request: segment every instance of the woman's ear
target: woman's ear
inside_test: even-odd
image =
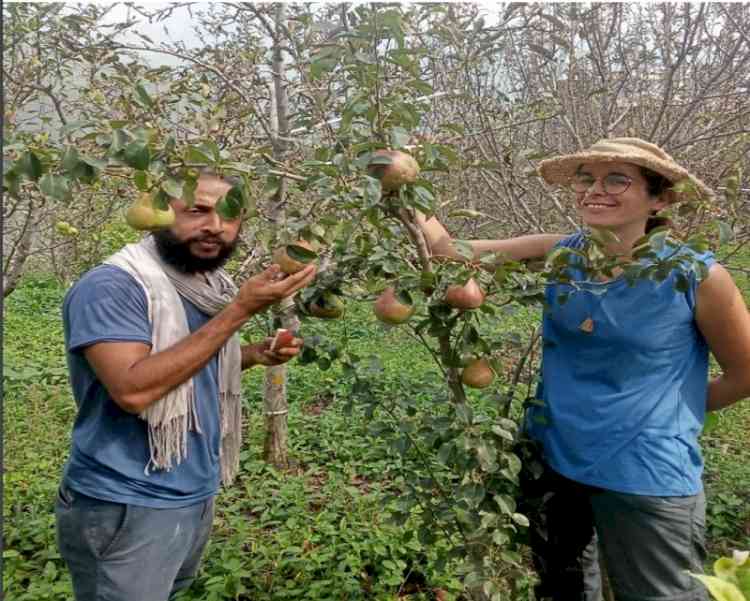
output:
[[[677,202],[678,200],[678,195],[675,191],[671,189],[667,189],[662,192],[659,197],[655,204],[655,210],[660,210],[665,208]]]

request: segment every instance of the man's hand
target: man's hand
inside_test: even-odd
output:
[[[273,304],[293,294],[313,281],[316,275],[317,267],[313,264],[309,265],[299,272],[295,274],[287,276],[281,272],[278,265],[272,264],[269,268],[247,280],[242,286],[236,297],[235,301],[249,316],[263,311]]]
[[[260,343],[245,345],[242,348],[242,368],[244,369],[258,365],[262,365],[266,367],[280,365],[288,361],[298,355],[303,344],[303,340],[299,338],[293,338],[290,344],[271,351],[270,346],[273,338],[269,337]]]

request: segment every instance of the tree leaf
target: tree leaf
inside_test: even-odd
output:
[[[717,225],[719,229],[719,244],[724,245],[730,243],[734,238],[734,233],[733,229],[730,224],[729,224],[724,221],[717,221]]]
[[[20,190],[20,181],[21,179],[18,173],[12,170],[11,170],[4,174],[3,179],[3,185],[8,194],[12,196],[17,198],[19,194]]]
[[[43,167],[39,159],[32,151],[28,151],[17,161],[15,170],[19,173],[26,176],[33,181],[38,181],[44,172]]]
[[[508,515],[512,515],[516,510],[516,503],[514,499],[508,495],[501,494],[499,495],[494,495],[493,499],[504,514]]]
[[[171,177],[167,177],[161,184],[161,189],[172,198],[177,199],[181,199],[183,194],[183,182]]]
[[[148,93],[143,85],[139,83],[135,87],[135,91],[138,99],[142,105],[148,108],[152,108],[154,104],[154,101]]]
[[[136,188],[142,191],[148,191],[148,176],[146,172],[140,170],[136,170],[133,174],[133,178]]]
[[[106,168],[108,163],[105,159],[99,159],[91,157],[84,155],[79,155],[80,161],[96,169],[101,170]]]
[[[123,155],[123,160],[128,166],[138,170],[144,170],[148,169],[150,162],[150,153],[147,145],[141,142],[132,142],[125,147]]]
[[[468,404],[464,403],[460,403],[455,406],[456,415],[461,422],[467,425],[471,425],[473,422],[473,412],[471,408]]]
[[[689,575],[701,581],[706,587],[714,598],[718,601],[747,601],[745,597],[739,589],[733,584],[717,577],[688,572]]]
[[[46,195],[57,200],[65,201],[69,200],[71,196],[71,192],[68,179],[66,177],[52,174],[46,174],[39,180],[39,187],[41,192]]]
[[[72,171],[78,165],[80,160],[77,149],[72,146],[68,146],[65,150],[62,155],[61,166],[65,171]]]
[[[189,146],[185,152],[185,161],[188,163],[203,165],[207,165],[213,163],[211,156],[206,150],[196,146]]]
[[[454,240],[453,243],[454,248],[458,254],[465,258],[465,259],[472,260],[474,256],[474,252],[473,248],[469,242],[462,240]]]
[[[407,144],[410,138],[410,134],[405,128],[401,127],[395,127],[390,130],[390,138],[391,148],[396,149],[401,148]]]
[[[317,259],[318,255],[313,251],[302,246],[292,244],[286,245],[286,250],[289,257],[296,261],[307,264]]]

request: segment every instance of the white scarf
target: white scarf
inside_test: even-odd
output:
[[[180,273],[161,259],[152,236],[147,236],[138,243],[128,245],[103,262],[121,268],[133,276],[143,288],[148,302],[148,317],[152,327],[152,354],[165,350],[190,335],[186,314],[180,296],[184,297],[205,313],[212,316],[219,312],[236,294],[237,288],[222,268],[199,275]],[[139,417],[148,422],[150,460],[144,469],[147,475],[150,467],[169,471],[187,457],[188,430],[202,433],[195,404],[194,384],[192,378],[172,390],[141,413]],[[218,352],[219,401],[221,437],[220,461],[222,483],[230,484],[239,470],[239,452],[241,443],[241,355],[239,336],[235,333]],[[206,403],[215,401],[201,398],[199,402]]]

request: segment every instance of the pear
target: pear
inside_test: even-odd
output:
[[[134,229],[140,231],[149,231],[171,227],[175,220],[175,214],[173,209],[170,205],[167,210],[160,210],[155,207],[151,195],[147,193],[142,193],[133,205],[131,205],[126,214],[126,222]]]
[[[461,375],[461,379],[464,385],[472,388],[476,388],[480,389],[485,388],[491,384],[495,378],[495,374],[489,363],[486,359],[480,358],[469,363],[463,370]]]
[[[310,314],[316,317],[324,319],[335,319],[341,316],[344,310],[344,303],[338,295],[330,292],[326,292],[314,299],[314,301],[310,304],[309,309]]]
[[[383,191],[388,192],[398,190],[402,185],[414,183],[417,179],[420,172],[420,167],[416,160],[410,155],[402,151],[388,150],[378,150],[373,153],[373,158],[382,156],[390,158],[392,162],[389,164],[383,164],[371,163],[368,167],[368,174],[380,180]]]
[[[478,283],[471,277],[464,286],[452,285],[447,288],[445,296],[445,302],[452,307],[464,310],[475,309],[481,306],[484,302],[485,296]]]
[[[293,274],[298,272],[305,268],[310,263],[301,262],[290,257],[287,251],[287,245],[283,245],[275,249],[272,255],[272,263],[278,264],[282,272],[288,274]],[[301,239],[289,244],[293,246],[298,246],[315,253],[314,245],[303,239]]]
[[[374,304],[373,308],[376,316],[382,322],[393,325],[397,325],[405,322],[411,317],[415,310],[414,306],[403,303],[396,297],[394,286],[389,286],[383,291]]]

